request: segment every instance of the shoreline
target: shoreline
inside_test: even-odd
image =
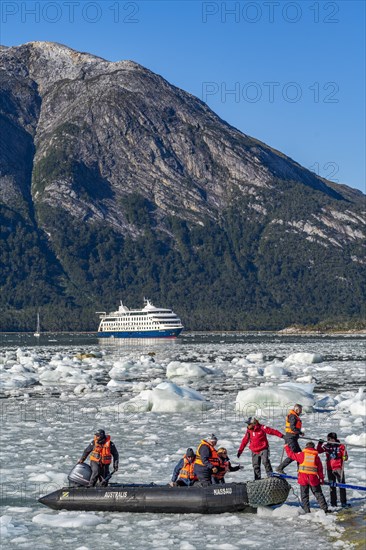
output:
[[[193,335],[208,334],[215,335],[226,334],[230,335],[251,334],[270,334],[282,336],[303,335],[313,336],[324,335],[355,335],[366,336],[366,329],[333,330],[308,329],[302,328],[289,327],[284,329],[274,330],[215,330],[211,331],[207,330],[191,330],[183,332],[183,336],[188,335]],[[81,335],[91,335],[98,336],[98,331],[41,331],[41,336],[64,334]],[[16,335],[14,334],[34,336],[33,330],[29,331],[0,331],[0,335]]]

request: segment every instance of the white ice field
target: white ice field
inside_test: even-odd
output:
[[[351,510],[326,516],[312,500],[312,514],[304,515],[298,501],[296,481],[287,503],[275,509],[259,509],[257,514],[181,515],[55,512],[37,503],[37,497],[67,484],[67,474],[80,457],[98,427],[110,433],[120,453],[120,470],[111,481],[167,483],[176,463],[188,447],[196,448],[200,440],[213,431],[218,437],[218,445],[227,447],[233,463],[237,463],[236,453],[245,430],[244,419],[256,413],[263,423],[283,431],[287,408],[297,402],[303,403],[307,412],[302,416],[306,437],[324,438],[328,432],[335,431],[348,448],[350,458],[346,465],[346,482],[366,486],[366,449],[365,343],[361,337],[280,337],[272,335],[224,335],[186,335],[175,342],[100,346],[92,340],[81,343],[74,337],[65,342],[42,339],[36,347],[29,338],[17,343],[2,338],[0,350],[0,386],[2,410],[1,449],[1,506],[0,539],[5,548],[58,548],[74,550],[121,548],[199,550],[206,548],[233,550],[245,548],[286,549],[310,544],[314,548],[359,548],[361,534],[352,535],[349,525],[359,526],[366,509],[366,492],[348,491]],[[245,469],[227,476],[228,481],[253,479],[249,452],[246,448],[240,460]],[[283,450],[283,441],[269,435],[273,468],[279,464]],[[296,466],[292,463],[285,471],[291,475],[296,475]]]

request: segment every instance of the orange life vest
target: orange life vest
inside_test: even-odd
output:
[[[194,473],[194,469],[195,459],[190,462],[189,462],[185,454],[183,458],[184,462],[182,469],[180,471],[179,478],[182,479],[194,480],[198,480],[197,476]]]
[[[98,462],[106,465],[112,463],[112,457],[110,449],[110,445],[111,441],[109,434],[103,444],[98,443],[98,439],[95,435],[94,440],[94,447],[90,455],[90,460]]]
[[[302,422],[299,416],[294,410],[290,410],[288,413],[288,415],[286,417],[286,422],[285,429],[286,433],[290,433],[294,434],[296,433],[292,431],[289,420],[289,416],[293,414],[294,415],[296,416],[296,422],[295,427],[300,430],[301,430],[302,424]]]
[[[316,463],[316,457],[318,456],[318,452],[314,449],[306,449],[306,447],[303,451],[304,455],[304,460],[299,466],[298,473],[311,474],[316,474],[318,473],[318,469]]]
[[[217,452],[214,447],[208,442],[204,440],[201,440],[201,441],[196,452],[196,457],[195,464],[202,466],[204,466],[200,454],[200,450],[202,445],[206,445],[209,449],[210,451],[210,455],[208,459],[211,464],[215,467],[219,467],[219,458]]]
[[[218,468],[219,468],[217,473],[212,475],[214,478],[219,480],[224,478],[229,469],[229,460],[225,460],[219,459],[219,464]]]

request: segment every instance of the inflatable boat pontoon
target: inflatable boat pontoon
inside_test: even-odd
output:
[[[261,480],[238,483],[232,483],[204,486],[195,485],[190,487],[171,487],[167,485],[113,484],[106,487],[64,487],[40,498],[39,502],[55,510],[101,511],[124,512],[188,513],[255,512],[258,506],[270,506],[284,503],[289,494],[290,486],[285,479],[273,477]]]

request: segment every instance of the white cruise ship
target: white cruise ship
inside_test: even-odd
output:
[[[98,330],[98,337],[103,338],[176,338],[184,328],[179,318],[172,310],[155,307],[150,300],[145,299],[143,309],[139,310],[130,309],[123,305],[122,300],[117,311],[112,312],[108,314],[105,312],[98,312],[101,319]]]

